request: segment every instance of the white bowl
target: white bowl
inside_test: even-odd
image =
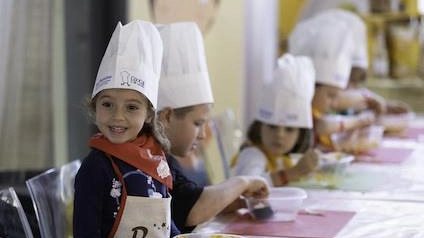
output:
[[[377,148],[380,144],[383,138],[384,128],[383,126],[374,125],[363,128],[345,132],[332,134],[331,139],[334,147],[336,151],[340,151],[348,153],[356,154],[358,153],[365,152],[371,149]]]
[[[415,118],[415,114],[413,113],[403,113],[401,114],[387,114],[383,115],[378,118],[378,124],[382,125],[384,128],[385,132],[390,133],[400,133],[407,129],[411,120]]]
[[[354,159],[353,155],[340,152],[332,152],[330,153],[320,154],[319,159],[319,172],[329,174],[339,175],[343,174],[345,170],[348,166]]]
[[[278,188],[273,188],[270,197],[264,199],[260,199],[252,198],[247,199],[247,205],[250,213],[254,219],[259,220],[286,221],[292,221],[296,219],[298,211],[300,210],[304,199],[307,197],[305,190],[299,188],[291,187],[280,187]]]

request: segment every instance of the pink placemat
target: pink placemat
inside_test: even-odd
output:
[[[414,139],[418,139],[420,135],[421,136],[424,136],[424,128],[417,128],[411,127],[407,129],[404,134],[405,136],[405,137]]]
[[[374,149],[362,154],[356,156],[356,162],[375,163],[401,163],[408,158],[413,151],[413,149],[409,148],[396,148],[383,147],[375,149]]]
[[[424,128],[414,127],[408,127],[404,132],[397,134],[388,134],[387,137],[395,138],[399,138],[412,139],[416,140],[420,137],[424,137]]]
[[[234,221],[228,224],[223,232],[233,234],[259,236],[284,237],[326,238],[335,237],[340,230],[349,222],[356,213],[355,212],[335,211],[320,211],[321,215],[310,215],[303,213],[299,213],[295,221],[291,222],[282,222],[274,221],[260,222],[252,220],[249,216],[241,216]]]

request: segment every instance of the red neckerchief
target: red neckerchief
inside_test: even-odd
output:
[[[108,139],[101,134],[97,134],[89,139],[89,146],[100,150],[117,158],[133,166],[148,174],[160,182],[166,185],[170,189],[172,189],[172,178],[169,167],[167,163],[165,155],[159,143],[152,137],[140,136],[135,141],[119,144],[111,143]]]

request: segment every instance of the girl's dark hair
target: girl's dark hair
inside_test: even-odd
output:
[[[299,136],[297,141],[295,145],[289,153],[303,153],[307,151],[308,149],[312,147],[313,143],[313,134],[312,129],[300,128]],[[248,141],[242,144],[240,148],[240,151],[245,148],[252,145],[253,144],[258,145],[262,145],[261,130],[261,126],[265,124],[258,120],[254,120],[248,129],[247,134]]]
[[[326,85],[319,83],[315,83],[315,88],[318,88]]]
[[[169,152],[170,148],[170,143],[167,137],[166,137],[164,128],[161,122],[157,118],[155,111],[152,105],[148,99],[149,104],[147,113],[150,118],[151,116],[151,123],[144,123],[143,127],[139,133],[139,136],[143,134],[149,136],[153,136],[161,146],[165,152]],[[85,100],[85,104],[87,109],[87,114],[89,119],[93,124],[95,121],[95,117],[96,113],[95,109],[96,107],[96,103],[97,95],[92,99],[87,96]]]
[[[349,83],[359,84],[363,84],[366,80],[367,75],[367,71],[364,69],[359,67],[353,66],[355,67],[352,67],[349,79]]]

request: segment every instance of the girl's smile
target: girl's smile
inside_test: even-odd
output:
[[[145,97],[140,93],[134,90],[128,89],[108,89],[100,92],[96,98],[96,123],[100,132],[112,142],[115,143],[124,143],[136,139],[144,124],[149,119],[148,112],[148,107],[149,103],[146,97]]]

